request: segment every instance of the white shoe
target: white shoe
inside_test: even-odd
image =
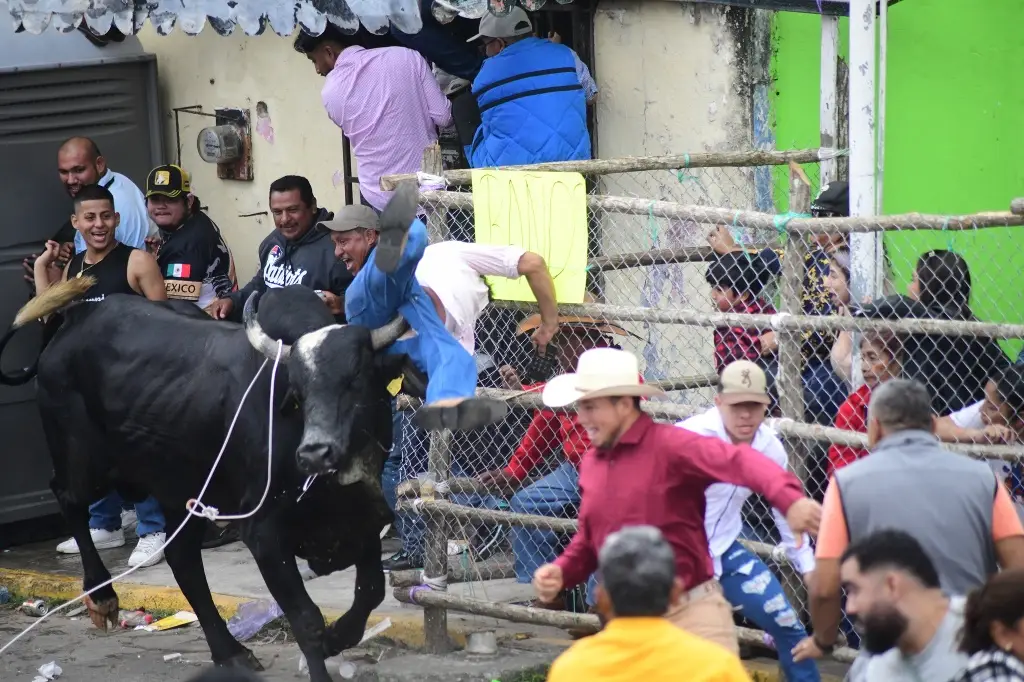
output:
[[[100,529],[90,529],[90,533],[94,545],[97,550],[116,548],[124,546],[125,542],[123,529],[118,529],[113,531],[109,531]],[[60,543],[56,549],[59,553],[68,554],[79,554],[80,550],[74,538],[70,538],[64,542]]]
[[[164,557],[161,547],[165,544],[166,538],[166,533],[162,532],[156,532],[140,537],[139,541],[129,558],[128,563],[130,567],[145,567],[152,566],[163,561]]]

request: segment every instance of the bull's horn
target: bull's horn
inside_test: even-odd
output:
[[[256,309],[256,301],[259,296],[258,292],[253,292],[246,300],[243,311],[243,321],[247,337],[251,345],[272,361],[277,357],[278,341],[271,338],[266,334],[257,320]],[[281,360],[287,360],[291,349],[291,345],[283,345],[281,351]]]
[[[397,315],[395,318],[383,326],[371,331],[371,336],[372,346],[375,351],[386,347],[392,344],[401,336],[408,331],[409,327],[408,323],[402,315]]]

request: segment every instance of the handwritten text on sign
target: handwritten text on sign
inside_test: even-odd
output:
[[[484,244],[514,245],[539,254],[544,258],[555,284],[557,302],[582,304],[585,289],[588,246],[587,195],[584,177],[577,173],[486,170],[472,170],[476,242]],[[525,278],[511,280],[500,277],[487,277],[496,299],[533,302],[535,298]]]

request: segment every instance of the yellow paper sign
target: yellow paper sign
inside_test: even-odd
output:
[[[400,393],[404,377],[404,374],[395,379],[388,385],[387,389],[390,394],[395,397]]]
[[[476,242],[483,244],[515,245],[543,256],[554,281],[557,302],[579,304],[584,302],[588,248],[587,194],[584,177],[577,173],[487,170],[472,170],[472,176]],[[502,300],[532,302],[536,300],[525,278],[512,280],[501,277],[486,277],[495,298]]]

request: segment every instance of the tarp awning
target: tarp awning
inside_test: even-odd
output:
[[[75,30],[84,20],[93,32],[103,35],[114,28],[127,35],[137,33],[148,19],[159,33],[166,35],[176,27],[190,35],[199,34],[207,25],[221,35],[230,35],[238,25],[246,35],[259,35],[268,28],[283,36],[291,35],[297,26],[316,36],[322,33],[328,21],[347,31],[354,32],[362,25],[372,33],[385,33],[391,25],[404,32],[417,33],[422,26],[419,0],[5,0],[0,0],[0,5],[6,4],[17,30],[38,34],[50,27],[67,32]],[[488,10],[502,15],[511,9],[516,0],[434,0],[432,12],[444,23],[457,16],[480,19]],[[544,3],[533,0],[522,3],[528,8]]]

